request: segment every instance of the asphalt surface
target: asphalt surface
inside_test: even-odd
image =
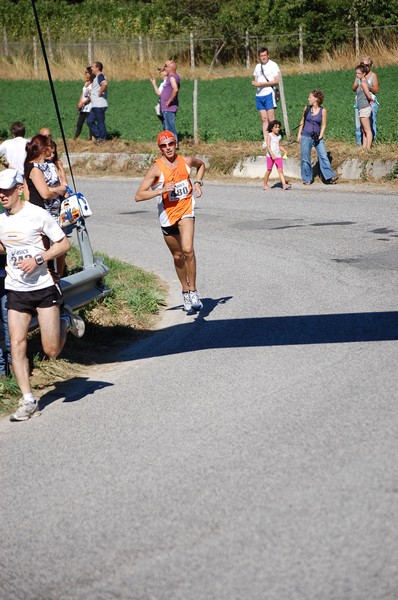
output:
[[[198,316],[186,316],[181,309],[181,295],[172,264],[157,223],[155,201],[134,203],[136,180],[79,180],[79,187],[89,198],[95,213],[87,222],[94,250],[100,250],[159,274],[170,286],[169,303],[158,332],[135,345],[127,346],[116,360],[98,350],[99,366],[87,377],[75,377],[42,398],[42,416],[23,423],[0,422],[1,463],[0,480],[0,600],[395,600],[398,596],[398,465],[397,369],[398,197],[395,192],[363,186],[293,186],[293,190],[263,192],[258,184],[224,185],[206,184],[197,206],[196,248],[198,263],[198,285],[205,307]]]

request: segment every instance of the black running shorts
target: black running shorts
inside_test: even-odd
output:
[[[52,306],[62,306],[64,302],[62,292],[58,284],[42,289],[24,292],[22,292],[11,290],[6,290],[7,296],[7,308],[19,312],[27,313],[33,316],[37,314],[37,308],[48,308]]]

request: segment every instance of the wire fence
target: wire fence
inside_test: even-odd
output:
[[[197,37],[192,31],[188,38],[160,40],[140,36],[136,39],[120,41],[100,39],[100,35],[94,31],[92,36],[81,42],[58,41],[53,43],[49,29],[44,33],[49,59],[61,63],[67,59],[84,64],[91,64],[97,57],[106,56],[108,61],[122,61],[137,65],[152,64],[157,63],[162,64],[167,57],[173,58],[182,64],[189,65],[193,72],[197,66],[208,66],[210,71],[217,64],[241,63],[249,70],[257,61],[258,49],[267,45],[273,58],[277,61],[287,57],[295,59],[301,64],[305,62],[312,34],[299,27],[295,32],[268,35],[264,37],[254,36],[247,31],[245,35],[232,40],[227,40],[220,37]],[[350,45],[359,58],[361,48],[380,42],[386,47],[396,47],[398,43],[398,24],[359,28],[357,22],[354,27],[343,28],[339,33],[345,45]],[[6,27],[4,25],[2,45],[0,43],[0,58],[11,62],[21,60],[30,62],[37,75],[39,58],[38,41],[35,35],[31,40],[13,41],[8,39]]]

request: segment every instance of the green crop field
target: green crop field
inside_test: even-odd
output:
[[[254,88],[250,85],[251,78],[236,77],[209,81],[198,81],[198,122],[200,138],[205,142],[228,141],[255,141],[261,139],[261,126],[254,100]],[[309,92],[316,87],[325,92],[325,105],[329,113],[327,137],[334,140],[354,141],[354,95],[351,90],[354,75],[353,71],[324,72],[314,75],[296,75],[283,77],[290,128],[294,128],[298,123]],[[108,132],[114,137],[135,141],[152,141],[161,127],[154,110],[157,98],[149,81],[109,81],[109,107],[107,113]],[[2,80],[0,98],[0,138],[8,137],[8,127],[13,121],[20,120],[25,123],[28,137],[32,135],[41,127],[50,126],[56,138],[59,131],[49,85],[47,81],[10,81]],[[385,67],[377,70],[381,85],[379,97],[380,105],[378,121],[378,141],[387,143],[398,141],[398,114],[396,108],[396,82],[398,78],[398,67]],[[57,81],[55,85],[66,137],[73,136],[77,116],[76,107],[82,84],[78,82]],[[193,80],[183,80],[180,95],[180,108],[177,119],[178,131],[183,136],[193,137]],[[277,117],[282,120],[281,108],[277,108]]]

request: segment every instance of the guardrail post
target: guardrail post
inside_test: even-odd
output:
[[[78,222],[76,228],[76,232],[82,258],[82,265],[84,269],[94,266],[94,258],[90,240],[88,234],[84,220]]]

